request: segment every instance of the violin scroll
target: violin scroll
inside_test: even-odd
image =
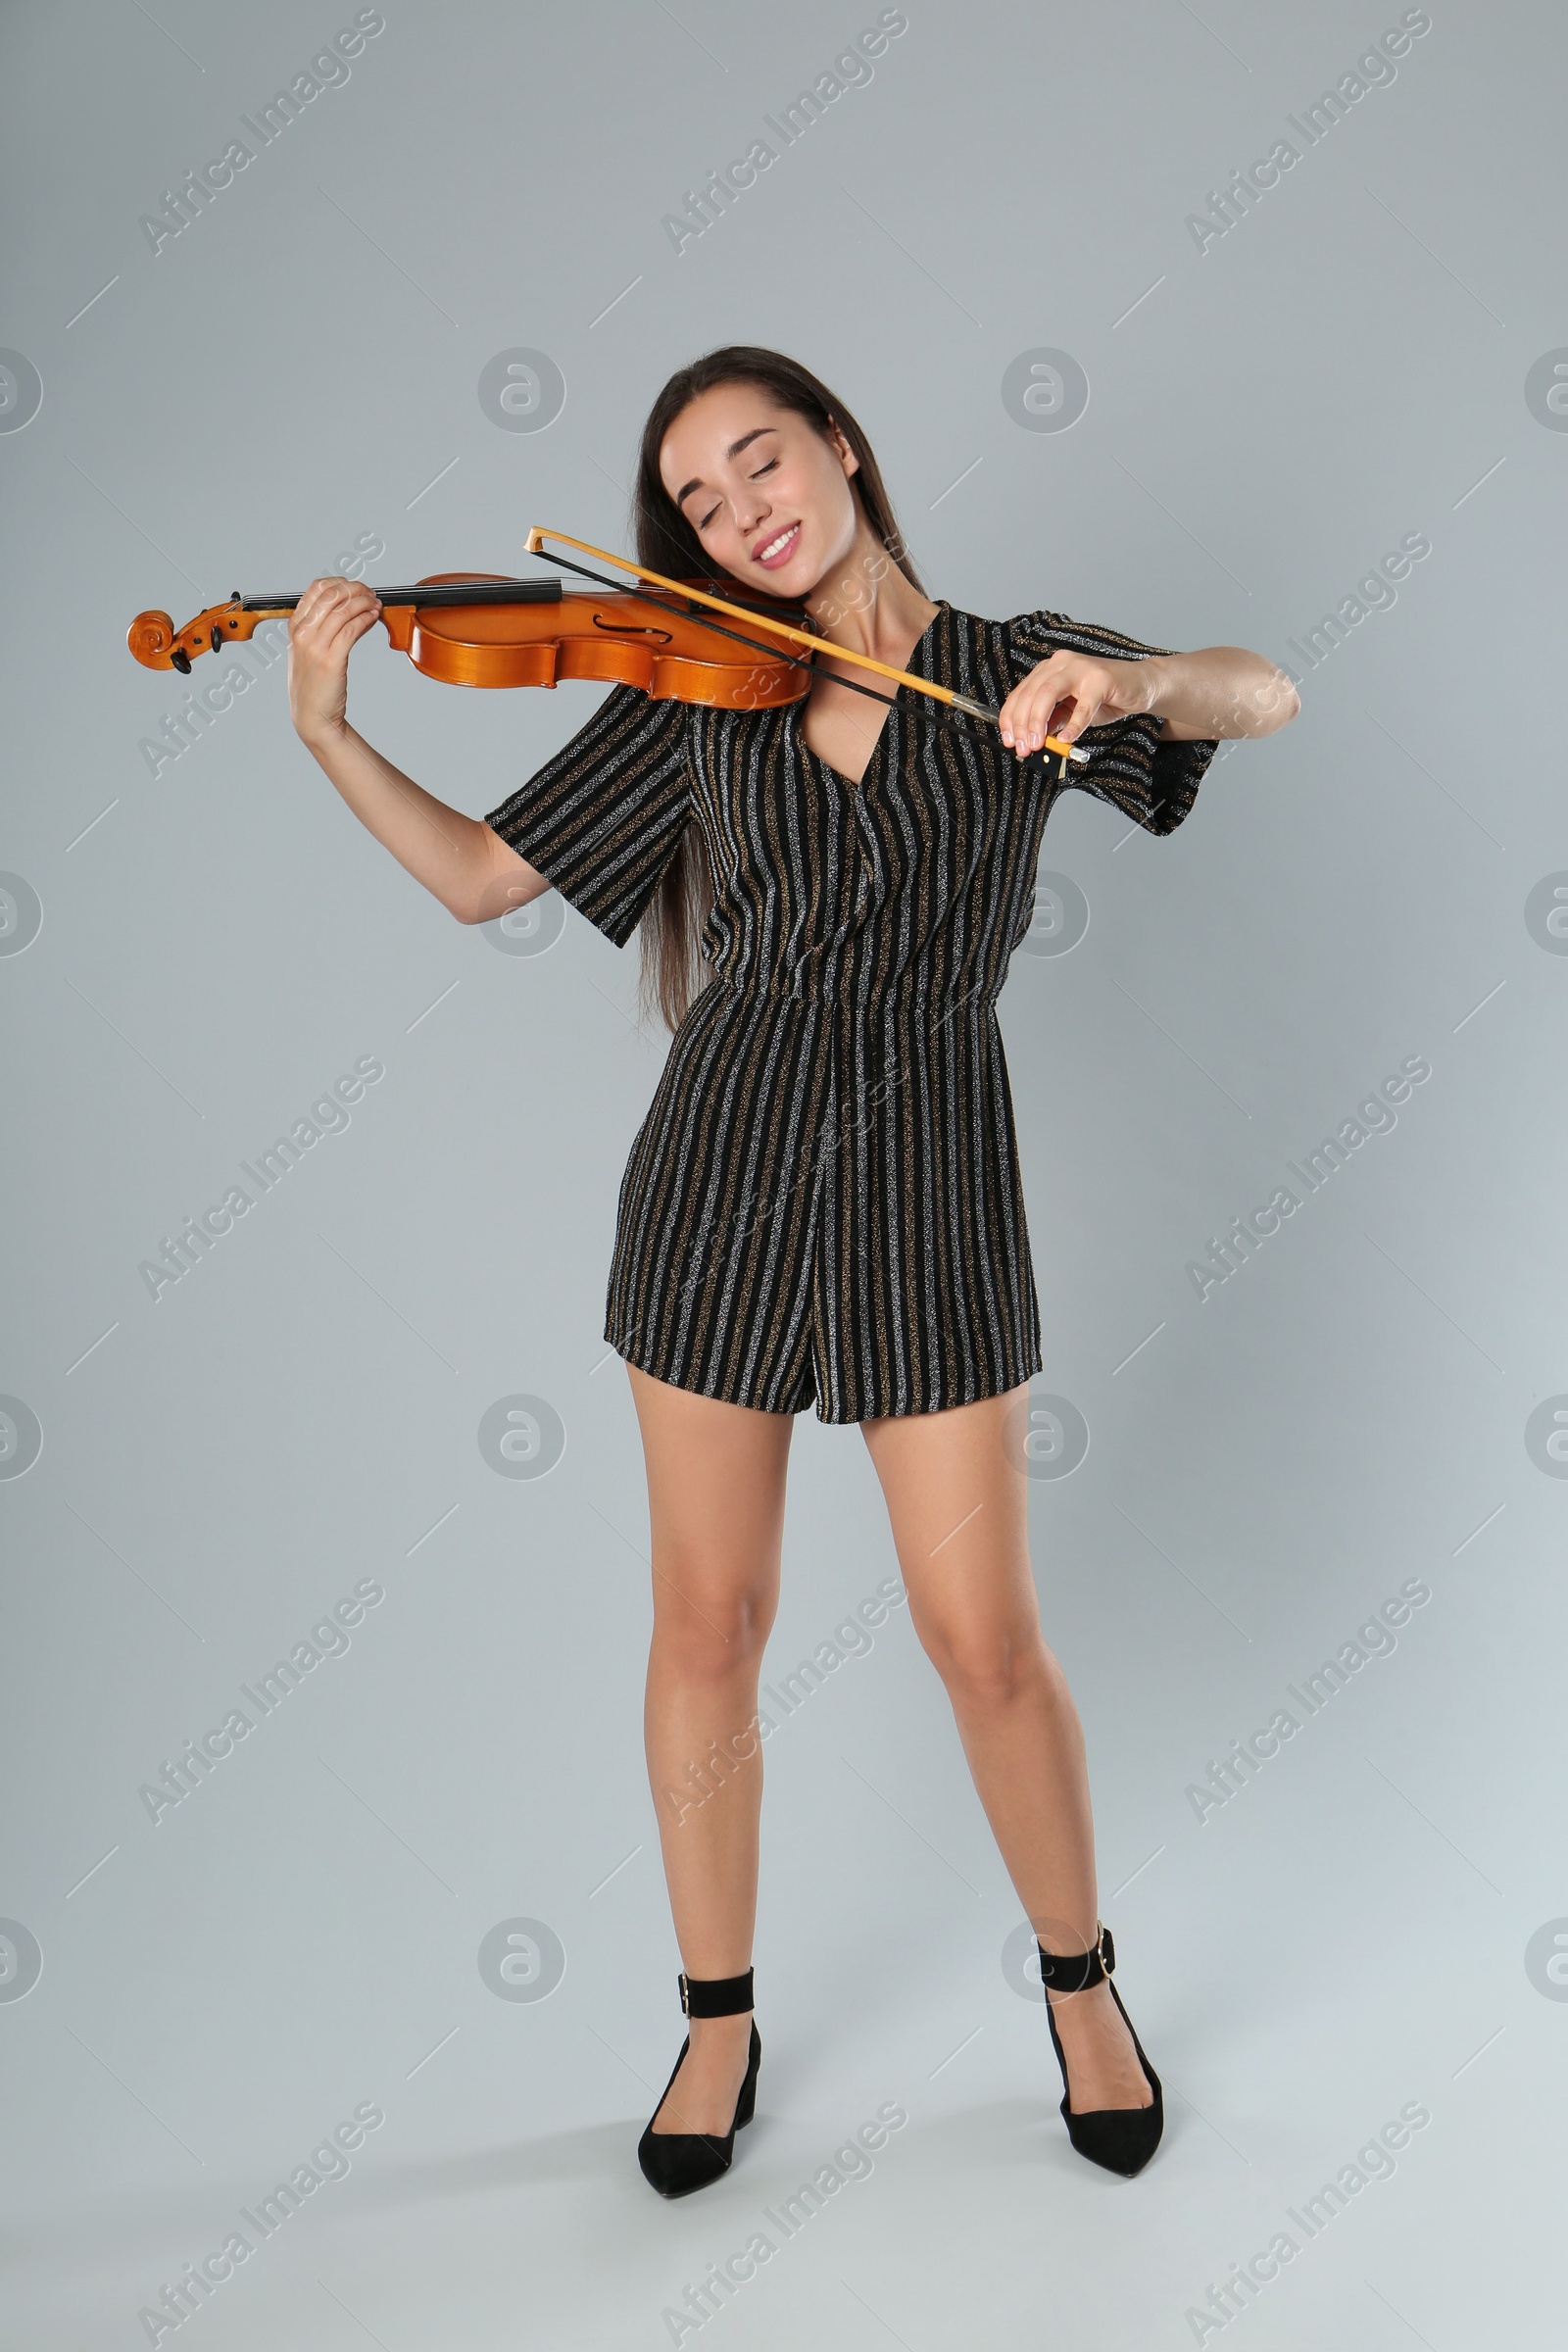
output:
[[[155,609],[139,613],[129,626],[126,642],[131,655],[143,665],[156,670],[175,669],[188,674],[193,657],[230,641],[249,641],[264,614],[242,611],[239,596],[205,611],[177,632],[169,613]]]
[[[139,613],[133,620],[127,633],[127,645],[134,658],[146,667],[160,668],[172,665],[170,658],[175,634],[172,616],[166,612],[151,610]]]

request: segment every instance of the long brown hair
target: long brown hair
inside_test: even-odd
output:
[[[739,382],[754,384],[781,407],[804,417],[824,437],[836,426],[859,463],[850,482],[873,534],[918,593],[925,593],[907,554],[869,440],[846,406],[809,370],[783,355],[763,347],[726,346],[707,354],[673,373],[657,397],[643,429],[631,510],[637,559],[652,569],[687,580],[711,574],[713,566],[691,523],[670,499],[660,472],[660,455],[666,432],[691,401],[716,386]],[[702,830],[689,823],[640,926],[640,1009],[647,1015],[657,1009],[672,1032],[679,1027],[700,980],[699,942],[715,898]]]

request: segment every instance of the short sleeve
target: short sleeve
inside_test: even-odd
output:
[[[1163,741],[1161,719],[1152,714],[1138,714],[1086,728],[1077,741],[1091,756],[1087,763],[1068,762],[1067,781],[1115,806],[1127,817],[1159,836],[1173,831],[1193,808],[1200,782],[1218,747],[1218,739]],[[1013,687],[1054,651],[1067,650],[1116,660],[1138,660],[1174,651],[1135,641],[1111,629],[1075,620],[1060,612],[1041,611],[1021,615],[1006,623],[1007,655]]]
[[[591,719],[557,755],[483,819],[617,947],[624,947],[657,890],[692,812],[689,710],[679,701],[653,700],[637,687],[615,686]]]

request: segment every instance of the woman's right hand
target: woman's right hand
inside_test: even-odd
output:
[[[351,648],[381,615],[381,602],[368,583],[331,575],[315,579],[301,597],[289,625],[289,686],[291,716],[297,733],[308,743],[340,732],[345,725],[347,669]]]

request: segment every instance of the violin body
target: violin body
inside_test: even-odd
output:
[[[762,646],[738,644],[701,617],[701,608],[683,601],[677,590],[564,592],[558,580],[518,581],[489,573],[435,574],[410,588],[379,591],[387,639],[423,674],[445,683],[478,688],[550,687],[570,679],[637,687],[656,700],[674,700],[715,709],[767,709],[798,702],[809,691],[812,671],[781,646],[776,656]],[[298,597],[237,597],[205,611],[177,632],[167,612],[138,614],[126,637],[131,654],[148,668],[189,670],[193,656],[249,639],[264,620],[287,615]],[[758,603],[759,620],[785,609]],[[746,592],[726,580],[732,598]]]
[[[563,590],[558,603],[521,606],[399,607],[382,612],[391,646],[406,653],[422,673],[447,683],[478,687],[553,686],[564,680],[631,685],[657,700],[674,700],[713,708],[767,709],[801,700],[810,688],[810,670],[726,641],[668,595]],[[435,575],[430,584],[445,584],[466,575]]]

